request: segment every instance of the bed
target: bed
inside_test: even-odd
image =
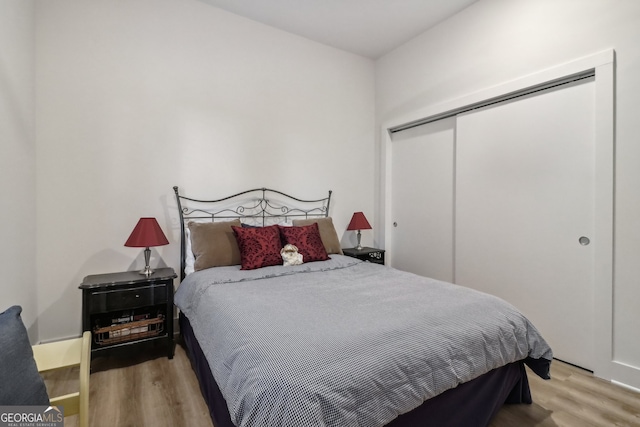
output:
[[[512,306],[498,298],[460,286],[422,277],[342,255],[329,212],[331,195],[310,201],[261,187],[210,201],[186,197],[174,186],[181,230],[181,282],[175,297],[183,340],[215,427],[250,426],[486,426],[504,403],[532,403],[525,365],[542,378],[548,379],[552,351],[533,325]],[[302,265],[282,266],[272,253],[286,243],[297,243],[305,261]],[[229,258],[228,252],[240,252]]]

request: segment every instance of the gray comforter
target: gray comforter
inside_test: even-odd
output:
[[[180,284],[174,302],[189,319],[228,407],[233,422],[238,426],[381,426],[420,405],[423,401],[503,365],[529,357],[551,359],[552,351],[532,324],[512,306],[498,298],[466,288],[333,254],[331,260],[290,267],[277,266],[248,271],[239,271],[239,266],[208,269],[191,274]]]

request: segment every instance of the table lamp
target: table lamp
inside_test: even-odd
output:
[[[357,230],[357,243],[356,250],[362,250],[361,241],[361,231],[359,230],[371,229],[371,226],[362,212],[355,212],[353,215],[351,220],[346,230]]]
[[[124,246],[131,247],[145,247],[144,253],[145,263],[145,268],[139,273],[148,276],[153,273],[149,265],[150,259],[150,247],[165,245],[169,243],[166,237],[160,227],[156,219],[151,217],[152,218],[140,218],[140,219],[127,240]]]

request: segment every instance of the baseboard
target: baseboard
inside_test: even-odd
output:
[[[611,364],[611,382],[621,386],[625,388],[640,392],[640,368],[620,362],[614,361]]]

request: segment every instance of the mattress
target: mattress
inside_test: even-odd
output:
[[[489,395],[503,394],[492,404],[499,405],[514,389],[521,389],[516,400],[530,401],[522,362],[530,364],[538,375],[548,379],[552,351],[533,325],[512,306],[498,298],[462,287],[338,255],[332,255],[330,260],[296,266],[277,266],[247,271],[240,270],[238,266],[212,268],[191,274],[181,283],[174,300],[193,330],[193,337],[205,360],[230,420],[234,426],[288,426],[311,425],[342,426],[384,426],[415,413],[417,409],[470,383],[490,384],[488,377],[499,371],[501,384],[492,386]],[[517,371],[511,381],[503,381],[507,369]]]

